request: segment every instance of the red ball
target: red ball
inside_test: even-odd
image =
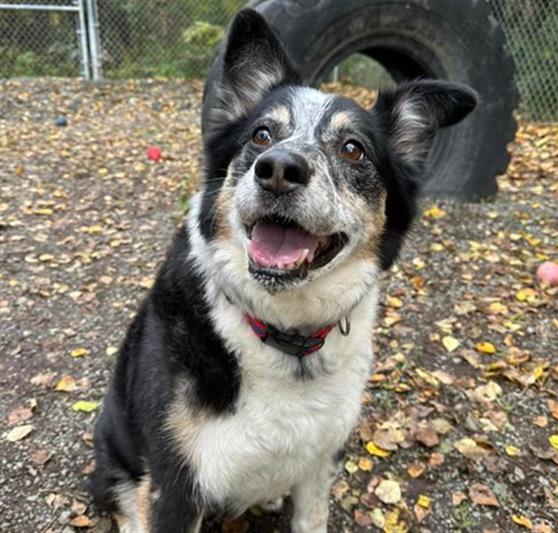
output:
[[[159,161],[161,157],[161,151],[160,147],[156,146],[153,146],[147,149],[147,157],[151,160],[155,162]]]
[[[558,285],[558,264],[548,261],[546,261],[538,267],[537,272],[537,278],[542,282],[553,286]]]

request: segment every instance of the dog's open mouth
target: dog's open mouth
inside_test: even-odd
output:
[[[249,239],[248,250],[250,261],[250,271],[269,276],[293,278],[302,278],[306,276],[309,270],[325,266],[337,255],[347,242],[347,237],[341,233],[323,236],[313,235],[291,220],[280,218],[263,218],[250,227],[246,227]]]

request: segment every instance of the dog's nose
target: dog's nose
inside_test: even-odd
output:
[[[284,150],[274,150],[261,156],[255,166],[255,175],[257,183],[264,189],[279,195],[290,192],[300,187],[306,186],[309,182],[310,172],[309,165],[301,155]]]

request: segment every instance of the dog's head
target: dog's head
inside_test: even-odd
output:
[[[344,271],[344,284],[367,284],[361,277],[389,267],[395,259],[413,217],[423,163],[437,129],[457,123],[476,106],[476,94],[466,87],[442,81],[422,81],[406,84],[392,92],[381,94],[372,110],[364,109],[352,101],[298,85],[299,78],[281,45],[262,17],[256,11],[244,10],[233,21],[222,57],[222,73],[216,93],[217,100],[209,111],[209,125],[205,135],[206,175],[198,217],[201,234],[211,246],[215,260],[233,283],[249,284],[269,293],[300,289],[322,279],[335,283],[335,276]]]

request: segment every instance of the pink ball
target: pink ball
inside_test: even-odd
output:
[[[553,286],[558,284],[558,264],[548,261],[546,261],[538,267],[537,272],[537,277],[540,281]]]
[[[156,146],[153,146],[147,149],[147,157],[151,160],[155,162],[159,161],[161,157],[161,151],[160,147]]]

